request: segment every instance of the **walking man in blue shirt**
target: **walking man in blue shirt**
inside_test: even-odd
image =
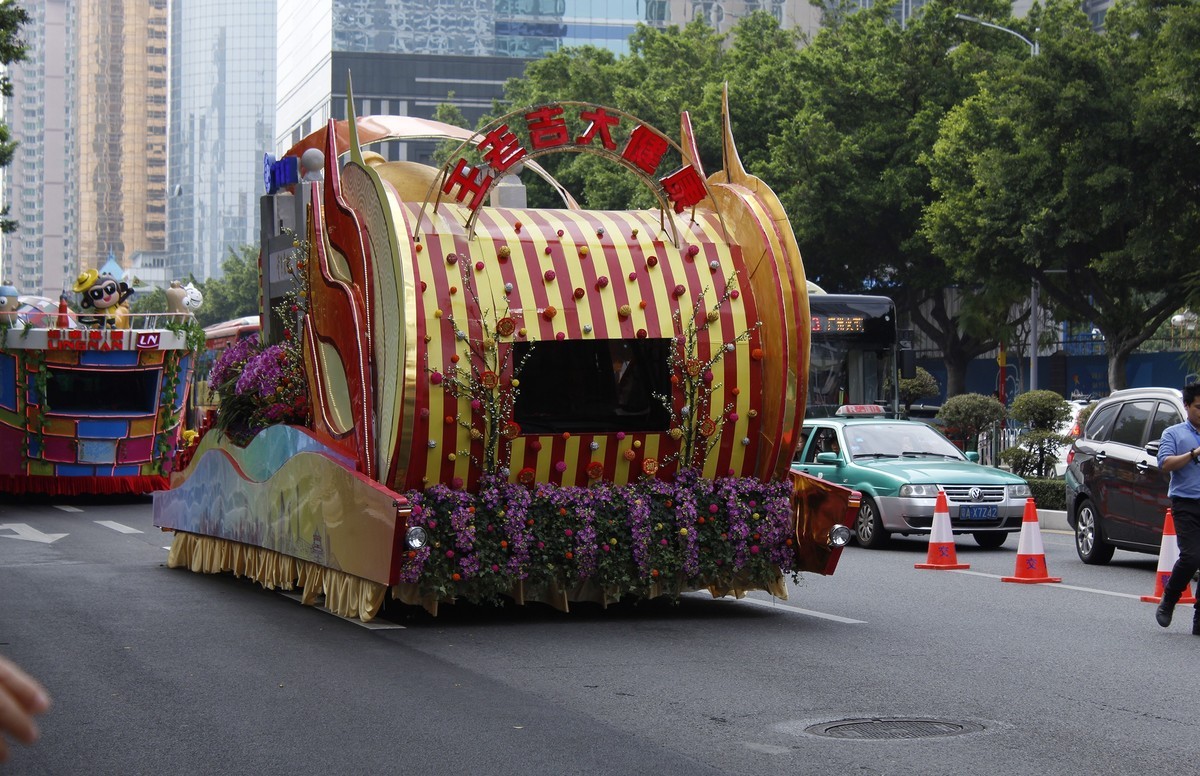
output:
[[[1186,421],[1164,429],[1157,457],[1160,470],[1170,473],[1169,495],[1179,548],[1179,556],[1164,587],[1162,600],[1155,614],[1159,626],[1166,627],[1170,625],[1175,606],[1200,566],[1200,382],[1183,387],[1182,396]],[[1192,635],[1200,635],[1200,603],[1197,603],[1192,628]]]

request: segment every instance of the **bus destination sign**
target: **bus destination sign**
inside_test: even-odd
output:
[[[845,315],[811,315],[811,333],[829,333],[833,334],[854,333],[860,333],[865,331],[865,317],[860,314],[849,314]]]

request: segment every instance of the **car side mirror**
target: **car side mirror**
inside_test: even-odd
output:
[[[968,461],[975,463],[978,463],[980,460],[980,454],[976,451],[967,451],[965,454]]]
[[[840,454],[831,452],[822,452],[817,454],[815,463],[827,465],[842,465],[843,461]]]
[[[1156,458],[1160,448],[1160,440],[1156,440],[1147,443],[1144,448],[1146,453]]]

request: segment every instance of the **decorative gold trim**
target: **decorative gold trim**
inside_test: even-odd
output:
[[[187,568],[196,573],[218,573],[231,572],[237,577],[247,577],[267,589],[302,590],[301,602],[307,605],[315,605],[319,596],[324,596],[326,608],[340,616],[370,621],[380,612],[387,589],[385,585],[269,550],[223,539],[176,531],[166,563],[169,568]]]

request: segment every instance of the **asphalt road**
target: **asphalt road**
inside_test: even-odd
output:
[[[1193,667],[1200,641],[1189,633],[1191,609],[1181,609],[1172,629],[1159,629],[1141,595],[1153,592],[1156,557],[1119,552],[1109,568],[1084,567],[1075,557],[1070,535],[1042,531],[1049,571],[1064,583],[1022,586],[999,581],[1015,569],[1016,536],[1001,550],[983,550],[961,537],[957,555],[969,571],[916,571],[928,545],[901,539],[882,552],[850,548],[832,578],[804,575],[786,603],[760,596],[736,602],[689,594],[682,601],[581,607],[566,615],[541,607],[444,607],[439,618],[398,606],[368,627],[228,576],[206,576],[164,567],[170,536],[151,527],[149,500],[0,502],[0,652],[15,659],[50,687],[55,706],[41,721],[43,739],[32,748],[17,746],[1,774],[1108,774],[1195,772],[1194,729],[1200,684]],[[834,729],[859,738],[817,736],[814,725],[880,719]]]

